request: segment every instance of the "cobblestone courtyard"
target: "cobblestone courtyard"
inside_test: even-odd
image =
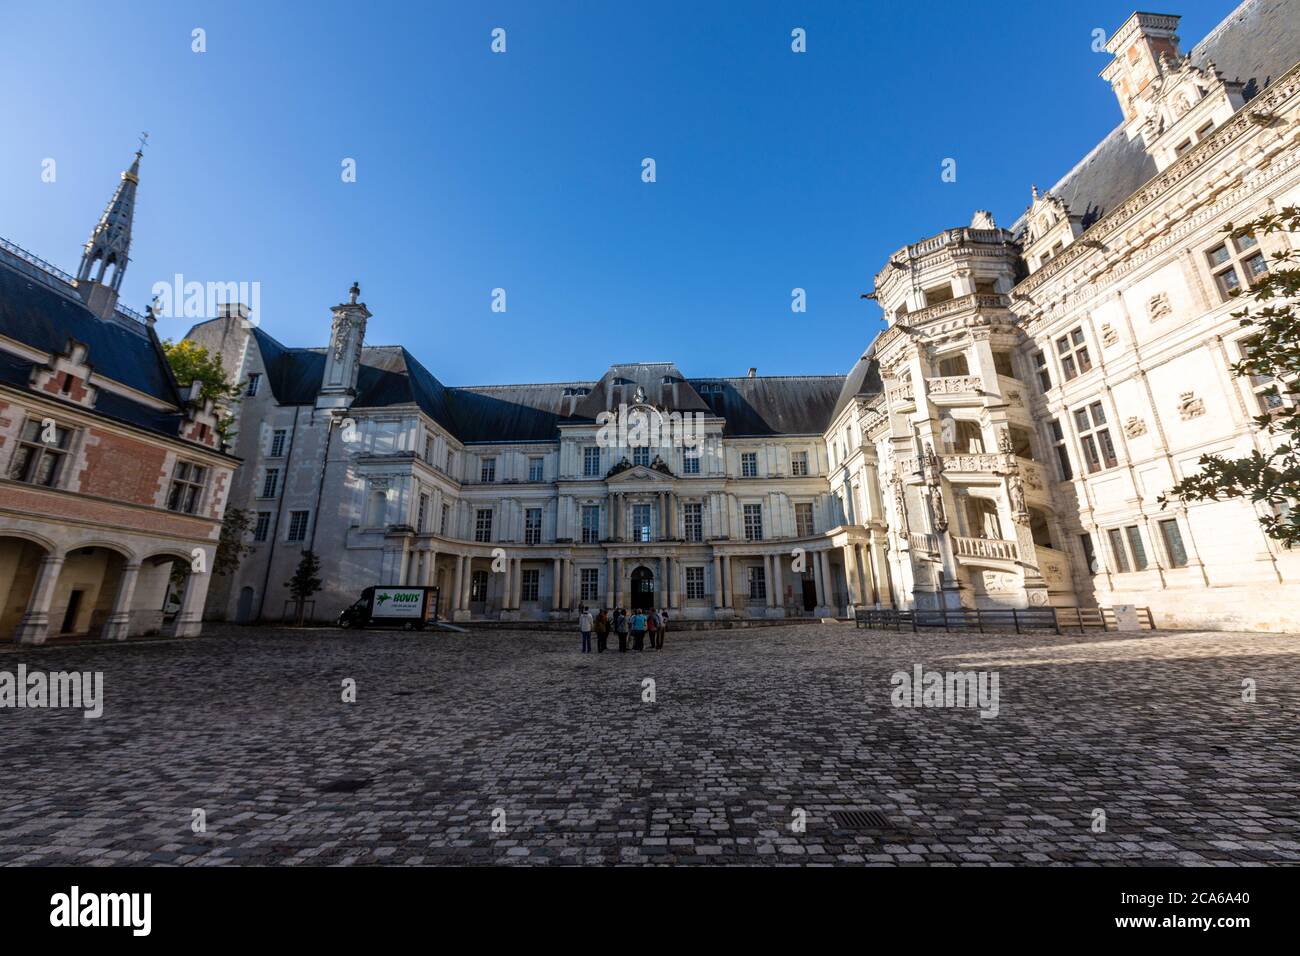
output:
[[[1192,633],[1067,636],[883,634],[840,625],[804,625],[673,635],[662,653],[580,655],[577,636],[491,631],[460,635],[218,629],[195,641],[0,649],[0,670],[102,670],[106,709],[98,721],[71,710],[0,710],[0,864],[640,863],[1280,863],[1300,861],[1300,636]],[[919,664],[933,670],[989,670],[999,674],[1000,713],[983,720],[975,709],[893,707],[890,676]],[[841,829],[833,811],[881,810],[884,827]],[[796,807],[807,812],[806,833],[791,832]],[[190,832],[195,808],[206,813],[206,833]],[[346,678],[356,680],[357,702],[341,701]],[[1257,682],[1257,701],[1241,700],[1246,677]],[[365,782],[353,792],[323,789],[340,781]],[[655,680],[655,703],[642,702],[646,677]],[[1096,810],[1106,814],[1105,833],[1091,830]]]

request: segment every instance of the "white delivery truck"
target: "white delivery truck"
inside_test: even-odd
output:
[[[340,614],[338,624],[342,628],[367,627],[400,627],[407,630],[421,630],[437,621],[438,601],[438,588],[417,586],[403,587],[390,587],[372,586],[366,588],[359,599]]]

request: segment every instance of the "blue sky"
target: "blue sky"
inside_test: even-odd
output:
[[[448,385],[597,378],[611,362],[673,360],[690,376],[843,373],[881,326],[877,307],[859,298],[892,250],[989,209],[1006,226],[1027,206],[1031,182],[1048,188],[1119,121],[1118,105],[1098,73],[1109,58],[1091,50],[1094,29],[1114,30],[1135,2],[775,2],[263,3],[10,4],[0,40],[0,84],[8,93],[0,168],[0,234],[69,271],[144,130],[149,131],[124,302],[143,312],[154,283],[182,272],[187,280],[260,282],[263,328],[288,345],[323,345],[331,307],[357,279],[372,313],[368,342],[405,345]],[[1181,14],[1185,51],[1231,10],[1226,1],[1182,0],[1158,11]],[[179,337],[189,321],[160,321],[160,335]],[[490,31],[505,28],[507,53],[492,54]],[[642,158],[656,159],[657,183],[641,182]],[[807,30],[807,53],[789,49],[794,27]],[[491,312],[491,289],[506,289],[507,312]],[[789,309],[794,287],[806,289],[807,312]],[[191,51],[193,28],[206,30],[207,53]],[[356,159],[357,182],[342,182],[341,162]],[[41,182],[46,158],[57,160],[57,181]],[[940,178],[946,158],[956,159],[956,182]]]

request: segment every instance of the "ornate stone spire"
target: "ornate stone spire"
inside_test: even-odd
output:
[[[354,282],[349,291],[348,301],[331,308],[333,313],[330,344],[326,354],[321,386],[316,403],[317,408],[342,409],[349,407],[355,397],[362,350],[365,336],[367,321],[371,314],[365,304],[359,301],[360,285]]]
[[[89,308],[102,318],[108,319],[114,312],[124,272],[128,262],[136,194],[139,181],[139,167],[145,135],[129,169],[121,174],[120,183],[85,245],[76,280],[77,289]]]

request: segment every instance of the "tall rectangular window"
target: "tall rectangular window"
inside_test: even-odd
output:
[[[272,438],[269,457],[282,457],[284,454],[288,433],[286,429],[275,429],[272,434]]]
[[[270,512],[257,512],[253,535],[253,541],[257,543],[267,542],[272,514]]]
[[[520,587],[520,599],[524,602],[535,602],[539,600],[539,569],[523,569],[521,574]]]
[[[590,446],[583,449],[583,475],[586,477],[600,477],[600,448],[597,446]]]
[[[541,482],[543,478],[544,459],[540,457],[533,457],[529,459],[528,481],[533,482]]]
[[[1073,414],[1083,450],[1085,463],[1090,474],[1117,465],[1115,449],[1106,422],[1105,414],[1101,402],[1094,402],[1089,405],[1075,410]]]
[[[1080,326],[1055,340],[1064,379],[1068,381],[1090,370],[1092,366],[1084,335]]]
[[[195,513],[201,501],[207,477],[207,468],[198,464],[177,460],[167,501],[168,510],[189,514]]]
[[[596,601],[599,597],[599,569],[593,568],[581,568],[580,573],[580,598],[584,601]]]
[[[599,505],[583,505],[581,519],[581,539],[583,544],[594,544],[599,542]]]
[[[687,502],[682,505],[684,537],[687,542],[699,542],[703,540],[702,529],[702,504],[697,502]]]
[[[1084,533],[1080,535],[1080,540],[1084,554],[1086,566],[1090,574],[1095,574],[1100,571],[1100,567],[1097,561],[1095,548],[1090,533]]]
[[[700,472],[700,453],[699,449],[685,448],[683,454],[683,474],[688,475],[698,475]]]
[[[441,507],[440,518],[439,533],[446,536],[448,532],[449,510],[449,504],[443,503]]]
[[[1124,531],[1135,570],[1144,570],[1149,566],[1139,527],[1135,526],[1127,526]]]
[[[761,566],[749,566],[747,570],[748,578],[748,597],[752,600],[766,600],[766,585],[765,568]]]
[[[791,454],[791,472],[792,476],[808,476],[808,455],[807,451],[798,451]]]
[[[700,566],[687,566],[685,570],[686,596],[688,600],[699,600],[705,598],[704,568]]]
[[[492,541],[492,533],[493,513],[491,509],[477,509],[475,520],[475,541],[480,543]]]
[[[1107,534],[1116,566],[1115,570],[1119,573],[1126,573],[1130,571],[1129,563],[1121,534],[1119,529],[1108,529]]]
[[[1166,553],[1171,567],[1179,568],[1187,566],[1188,558],[1181,535],[1177,519],[1164,519],[1158,524],[1164,544]]]
[[[1287,391],[1282,380],[1273,375],[1252,374],[1249,378],[1250,386],[1260,413],[1268,415],[1275,413],[1289,404],[1286,395]],[[1249,358],[1258,336],[1254,336],[1239,343],[1238,350],[1242,360]]]
[[[525,544],[537,544],[541,543],[542,525],[542,508],[530,508],[525,510]]]
[[[247,381],[246,396],[251,397],[256,396],[258,393],[262,376],[261,373],[250,373]]]
[[[486,483],[495,482],[496,466],[496,458],[482,458],[480,468],[480,481]]]
[[[744,504],[743,509],[743,523],[745,540],[755,541],[763,539],[762,508],[761,504]]]
[[[290,512],[290,518],[286,542],[301,542],[305,540],[308,524],[309,512],[304,510],[295,510]]]
[[[814,534],[814,516],[812,503],[795,503],[796,533],[798,537],[807,537]]]
[[[651,459],[651,451],[650,446],[646,445],[633,447],[632,464],[642,466],[649,466]]]
[[[276,496],[279,486],[279,469],[275,468],[267,468],[264,477],[261,498],[272,498]]]
[[[1073,476],[1066,440],[1063,429],[1059,421],[1055,419],[1051,419],[1048,424],[1058,466],[1058,474],[1062,480],[1070,480]]]
[[[71,438],[71,430],[56,425],[51,429],[47,429],[41,420],[29,419],[25,425],[18,444],[10,471],[10,477],[17,481],[56,488],[62,473]]]
[[[752,452],[746,452],[741,454],[742,477],[750,478],[757,477],[758,471],[757,466],[756,453]]]
[[[635,504],[632,508],[633,541],[650,542],[651,538],[651,506],[647,504]]]
[[[1046,357],[1042,350],[1034,352],[1032,357],[1038,384],[1041,392],[1045,394],[1052,388],[1051,377]]]
[[[428,493],[420,493],[418,501],[418,508],[416,522],[416,531],[422,533],[426,530],[425,526],[430,498]]]

